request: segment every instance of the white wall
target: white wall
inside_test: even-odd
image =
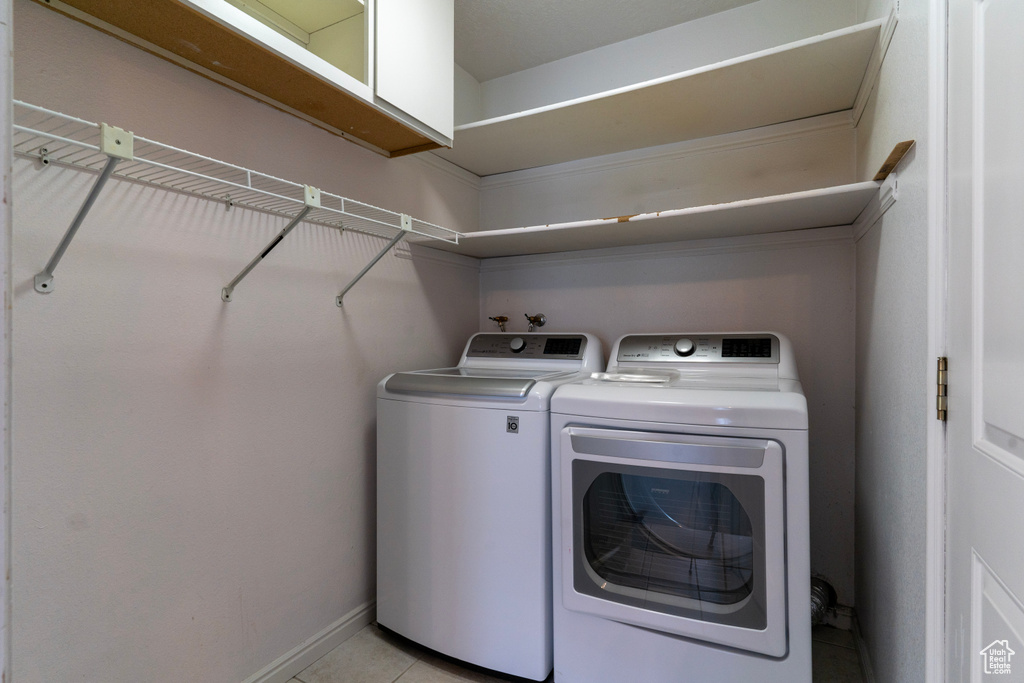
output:
[[[475,260],[447,257],[437,261],[402,250],[385,258],[347,297],[344,311],[334,306],[333,296],[385,243],[380,239],[301,224],[238,288],[231,304],[220,302],[219,291],[283,226],[283,219],[111,180],[56,272],[54,292],[45,296],[33,292],[32,277],[44,264],[94,180],[86,174],[18,159],[14,178],[13,631],[13,678],[21,683],[63,681],[239,681],[374,598],[374,386],[390,370],[455,362],[466,337],[477,328],[478,272]],[[15,0],[15,94],[22,100],[134,130],[142,135],[465,231],[475,229],[478,205],[475,185],[415,158],[388,160],[25,0]]]
[[[483,230],[537,225],[676,209],[819,188],[854,182],[856,167],[856,136],[848,121],[839,116],[790,123],[726,135],[485,177],[481,183],[480,226]]]
[[[927,425],[934,416],[926,389],[933,360],[928,354],[928,125],[928,1],[901,0],[899,21],[884,63],[877,90],[868,105],[858,131],[860,179],[870,178],[897,142],[915,138],[918,143],[898,169],[899,201],[857,244],[857,361],[856,558],[858,619],[878,683],[923,681],[925,670],[925,633]]]
[[[511,318],[511,329],[525,329],[524,313],[544,313],[550,320],[544,331],[586,330],[597,334],[608,349],[622,333],[641,332],[774,330],[789,336],[794,345],[800,375],[809,405],[810,426],[811,554],[812,571],[826,576],[836,587],[841,603],[853,604],[853,573],[854,281],[854,247],[847,228],[796,232],[788,235],[715,240],[641,248],[488,260],[481,266],[481,329],[494,327],[486,318],[504,313]]]

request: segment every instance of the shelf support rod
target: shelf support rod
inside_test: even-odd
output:
[[[53,290],[53,275],[56,268],[109,178],[120,160],[133,160],[133,134],[128,131],[101,123],[101,138],[100,151],[108,156],[106,163],[84,202],[43,270],[34,276],[34,290],[40,293],[47,294]],[[48,166],[48,161],[43,162]]]
[[[410,216],[405,214],[401,214],[401,231],[354,277],[335,299],[336,304],[339,308],[343,307],[343,298],[348,291],[382,258],[412,229],[412,221]]]
[[[231,302],[233,290],[302,220],[312,209],[320,207],[320,190],[310,186],[304,186],[304,207],[272,241],[226,286],[221,290],[221,299],[225,302]]]

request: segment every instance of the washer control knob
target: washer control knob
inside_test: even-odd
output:
[[[689,338],[682,338],[677,340],[674,346],[674,352],[679,356],[685,357],[693,354],[696,348],[694,343]]]
[[[526,347],[526,341],[521,337],[515,337],[510,340],[510,350],[514,353],[521,353]]]

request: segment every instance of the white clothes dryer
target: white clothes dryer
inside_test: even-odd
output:
[[[392,374],[378,385],[377,476],[377,621],[381,625],[431,649],[479,666],[533,680],[544,680],[552,670],[550,466],[549,399],[557,386],[604,369],[601,341],[588,334],[507,334],[475,334],[468,342],[457,367]]]
[[[727,683],[811,683],[807,411],[789,340],[776,333],[626,335],[614,344],[607,372],[559,387],[551,401],[552,447],[554,673],[556,683]]]

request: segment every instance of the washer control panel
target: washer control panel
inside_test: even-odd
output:
[[[495,333],[476,335],[472,340],[466,353],[466,357],[485,358],[509,358],[579,360],[583,358],[587,340],[584,335],[560,335]]]
[[[780,357],[780,340],[772,334],[694,335],[630,335],[620,341],[615,362],[672,363],[741,363],[778,364]]]

